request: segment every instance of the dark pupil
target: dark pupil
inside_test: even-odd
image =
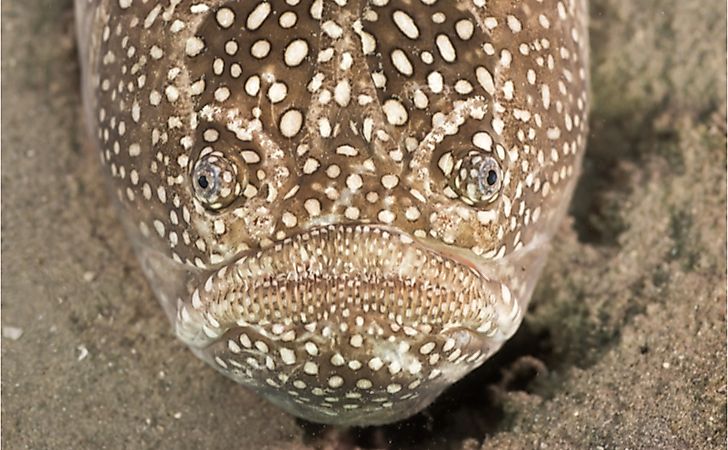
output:
[[[198,184],[202,189],[206,189],[209,185],[209,183],[207,177],[204,175],[202,175],[198,177]]]
[[[496,183],[498,178],[497,173],[493,170],[489,170],[487,176],[486,180],[488,184],[488,185],[492,186]]]

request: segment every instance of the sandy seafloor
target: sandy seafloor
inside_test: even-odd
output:
[[[726,7],[722,0],[595,0],[591,2],[592,71],[594,99],[590,141],[582,180],[568,221],[562,226],[525,323],[514,339],[494,358],[449,391],[427,411],[406,422],[382,428],[344,431],[303,423],[209,369],[177,341],[143,277],[103,189],[97,157],[83,150],[71,0],[2,1],[2,445],[8,449],[343,449],[351,448],[474,449],[714,449],[726,447]]]

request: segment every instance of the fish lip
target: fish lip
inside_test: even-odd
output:
[[[396,248],[404,249],[409,256],[419,251],[447,269],[459,271],[461,275],[484,286],[483,291],[491,294],[486,303],[480,306],[486,309],[495,309],[490,315],[481,312],[480,322],[492,323],[488,327],[474,320],[458,322],[458,326],[483,334],[488,339],[502,342],[508,339],[518,327],[522,314],[517,301],[512,298],[506,284],[485,274],[483,261],[479,261],[474,254],[472,259],[447,244],[435,243],[415,237],[394,227],[377,224],[352,224],[348,225],[324,225],[307,230],[277,242],[264,249],[247,251],[220,268],[207,273],[187,301],[178,305],[177,333],[188,345],[199,348],[208,346],[235,326],[249,326],[250,322],[241,318],[239,308],[235,309],[235,303],[220,301],[220,293],[242,293],[246,282],[256,277],[240,272],[245,263],[265,260],[274,261],[276,255],[285,249],[308,242],[323,242],[333,235],[360,234],[364,239],[374,237],[388,241]],[[419,274],[411,263],[401,259],[396,269],[391,265],[381,273],[392,276],[406,276],[399,282],[414,282]],[[301,281],[295,278],[298,274],[294,266],[282,281],[295,283]],[[371,261],[354,261],[348,269],[361,269],[372,268],[366,265]],[[328,258],[328,262],[335,264],[353,256],[345,251],[336,258]],[[351,270],[345,274],[354,279],[364,276]],[[256,324],[270,325],[274,320],[268,318]],[[326,279],[325,266],[316,274]],[[279,271],[273,270],[267,274],[282,274],[286,271],[278,267]],[[278,317],[280,323],[290,322],[290,317]],[[362,253],[366,256],[374,256],[370,249]],[[411,277],[407,279],[407,270],[415,270]],[[378,257],[382,257],[380,248]]]

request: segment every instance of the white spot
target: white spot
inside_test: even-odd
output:
[[[314,217],[320,215],[321,211],[321,206],[320,201],[314,198],[309,198],[304,203],[304,207],[310,216]]]
[[[393,19],[395,23],[402,33],[410,39],[417,39],[420,34],[419,30],[416,24],[410,15],[400,10],[396,10],[393,15]]]
[[[398,126],[404,125],[408,121],[408,116],[407,112],[402,103],[395,99],[387,99],[382,108],[386,116],[388,122],[393,125]]]
[[[350,339],[350,344],[352,347],[359,348],[361,347],[363,343],[363,339],[361,335],[357,334],[354,334]]]
[[[293,365],[296,361],[295,352],[290,349],[283,347],[279,349],[279,351],[283,362],[288,365]]]
[[[427,77],[428,86],[433,93],[437,94],[442,92],[444,87],[444,82],[443,77],[441,73],[437,71],[432,71]]]
[[[507,24],[513,33],[517,33],[521,31],[522,27],[521,23],[516,17],[512,15],[508,15],[507,18]]]
[[[282,101],[286,98],[288,91],[286,84],[279,82],[274,82],[270,87],[267,94],[270,101],[274,104],[278,103]]]
[[[473,136],[472,141],[475,146],[479,148],[487,151],[491,151],[493,141],[491,137],[488,133],[484,132],[478,132]]]
[[[284,54],[284,61],[288,66],[293,67],[300,65],[305,58],[308,54],[309,49],[308,45],[306,41],[301,39],[296,39],[289,44],[286,48]]]
[[[255,30],[259,28],[267,18],[271,11],[271,5],[266,1],[262,1],[264,2],[259,3],[256,7],[249,15],[246,22],[246,26],[248,30]]]
[[[188,56],[192,57],[196,56],[202,52],[205,47],[205,43],[199,38],[194,36],[187,39],[185,48],[185,52]]]
[[[280,127],[281,134],[285,137],[290,138],[294,136],[300,131],[303,124],[303,116],[301,112],[294,109],[292,109],[285,112],[281,118],[279,127]]]
[[[317,375],[318,373],[318,365],[315,363],[311,361],[307,361],[304,365],[303,369],[304,373],[311,375]]]
[[[436,43],[438,50],[445,61],[451,63],[456,60],[456,52],[454,47],[449,37],[445,34],[439,34],[436,38]]]
[[[413,67],[410,61],[405,53],[400,49],[395,49],[391,54],[391,60],[393,64],[398,71],[404,75],[409,76],[413,75]]]
[[[328,381],[328,385],[332,388],[337,388],[342,386],[343,384],[343,378],[337,375],[333,375],[335,376],[330,377]]]
[[[223,28],[229,28],[233,24],[235,19],[235,15],[233,11],[227,7],[223,7],[218,10],[216,14],[216,19],[218,24]]]
[[[483,66],[476,67],[476,77],[479,83],[488,94],[493,95],[495,94],[495,87],[493,78],[491,73]]]
[[[455,26],[455,30],[459,38],[464,41],[469,40],[473,36],[474,30],[474,26],[472,22],[467,19],[462,19],[457,22]]]
[[[368,363],[369,368],[373,370],[373,371],[377,371],[382,368],[384,364],[383,364],[382,360],[378,357],[373,357],[375,358],[370,359]]]
[[[262,59],[268,56],[271,48],[270,42],[266,40],[262,39],[255,42],[251,47],[250,52],[252,56],[258,59]]]

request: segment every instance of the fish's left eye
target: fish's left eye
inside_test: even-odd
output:
[[[454,168],[453,188],[460,196],[462,200],[469,204],[479,206],[492,202],[496,199],[500,190],[502,183],[502,173],[500,165],[495,158],[481,151],[472,150],[456,161]]]
[[[243,190],[245,179],[241,180],[237,165],[219,153],[213,152],[201,157],[194,166],[191,176],[191,182],[195,196],[206,209],[217,210],[223,208],[231,204],[234,200]]]

